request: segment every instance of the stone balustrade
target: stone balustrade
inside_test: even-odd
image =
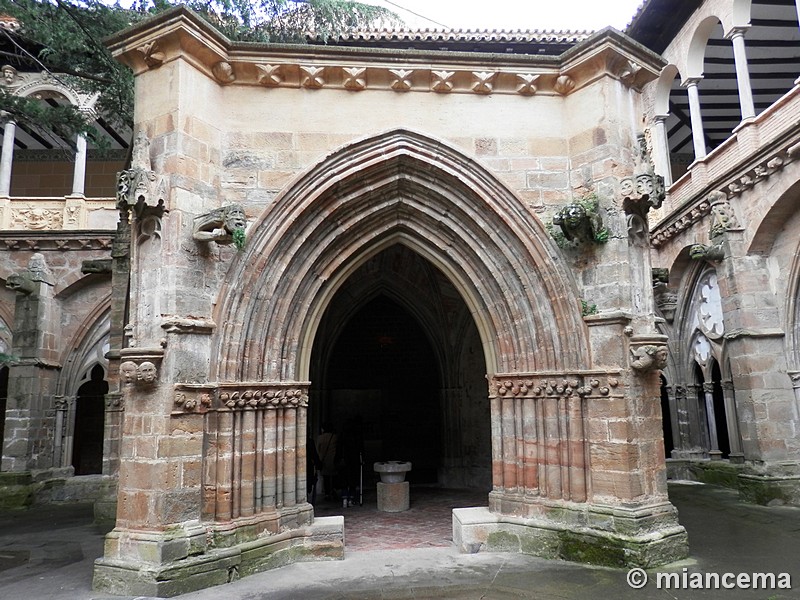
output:
[[[710,191],[721,190],[731,198],[763,181],[800,156],[800,132],[796,125],[800,117],[800,84],[796,84],[793,88],[758,116],[745,121],[734,130],[731,137],[703,158],[692,163],[687,172],[668,189],[666,202],[660,209],[651,213],[653,243],[657,247],[687,228],[698,218],[692,218],[692,212],[697,213]]]

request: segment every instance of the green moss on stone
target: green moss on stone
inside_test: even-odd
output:
[[[487,546],[490,551],[511,552],[516,552],[520,551],[520,539],[518,536],[506,531],[497,531],[499,532],[490,533],[487,538]]]

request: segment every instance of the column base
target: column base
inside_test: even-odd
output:
[[[740,499],[747,502],[765,505],[779,505],[784,504],[800,506],[800,463],[784,463],[765,466],[755,470],[739,474],[738,479],[738,484]]]
[[[312,524],[219,548],[207,547],[208,534],[207,527],[199,522],[185,525],[177,532],[135,532],[115,529],[106,538],[105,556],[94,562],[93,590],[117,595],[163,597],[170,597],[230,582],[242,577],[292,563],[316,560],[344,559],[344,516],[316,518]]]
[[[540,502],[540,515],[528,518],[498,514],[486,508],[453,509],[453,539],[460,552],[471,553],[490,551],[520,552],[550,559],[558,559],[619,568],[636,566],[646,568],[654,567],[686,558],[688,554],[688,539],[685,529],[677,522],[677,510],[668,502],[637,508],[628,508],[550,501]]]

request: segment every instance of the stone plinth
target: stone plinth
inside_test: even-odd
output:
[[[396,483],[389,483],[377,482],[377,506],[379,511],[386,512],[401,512],[409,509],[410,500],[410,486],[409,482],[404,481]]]

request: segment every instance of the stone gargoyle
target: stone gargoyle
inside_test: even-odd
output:
[[[553,224],[560,227],[566,239],[571,242],[580,243],[594,243],[598,241],[598,236],[603,230],[602,219],[597,213],[588,211],[579,204],[573,203],[564,207],[553,216]]]
[[[213,241],[219,244],[229,244],[234,241],[234,236],[238,230],[243,233],[247,223],[244,208],[237,204],[232,204],[211,211],[194,218],[193,239],[206,242]]]
[[[32,295],[36,290],[36,284],[30,277],[25,274],[12,274],[7,279],[5,285],[10,290],[26,295]]]
[[[715,243],[709,246],[702,244],[695,244],[690,247],[689,252],[690,258],[693,260],[699,260],[704,259],[713,262],[720,261],[725,258],[724,248],[721,240],[715,240]]]

